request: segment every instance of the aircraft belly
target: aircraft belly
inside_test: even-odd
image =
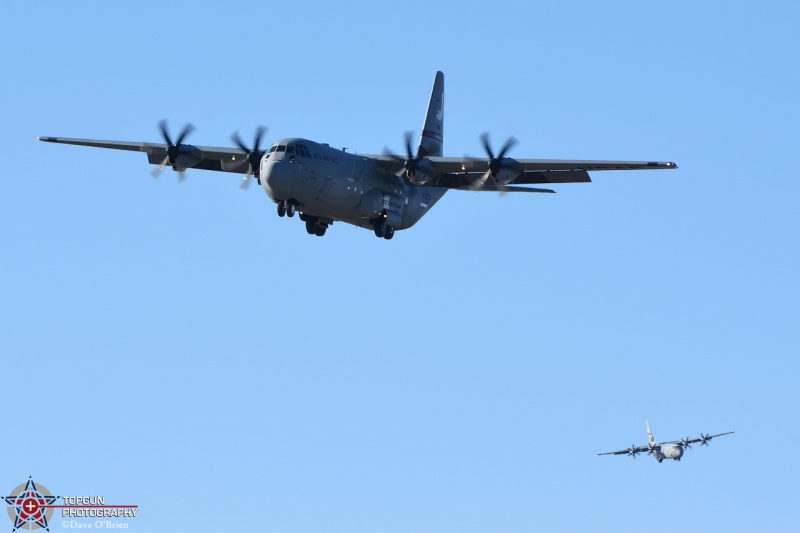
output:
[[[443,188],[423,187],[413,187],[409,192],[407,205],[402,227],[397,229],[405,229],[410,227],[420,220],[447,191],[448,189]]]
[[[359,196],[353,196],[346,186],[347,180],[330,176],[310,176],[302,193],[297,199],[302,206],[302,211],[310,215],[335,220],[350,222],[351,214],[359,202]]]
[[[664,454],[666,458],[673,459],[680,458],[682,455],[682,448],[674,446],[671,446],[663,450]]]
[[[400,230],[414,226],[443,195],[448,189],[427,187],[407,186],[389,177],[371,172],[370,166],[362,161],[349,162],[347,156],[341,156],[340,161],[349,163],[338,166],[318,165],[303,169],[303,176],[295,175],[296,183],[302,183],[301,189],[294,189],[301,213],[333,221],[340,221],[372,230],[374,219],[386,213],[386,224]]]

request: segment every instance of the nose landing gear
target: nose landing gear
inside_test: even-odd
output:
[[[332,221],[325,219],[324,221],[319,219],[319,217],[307,215],[300,212],[298,217],[305,223],[307,234],[314,235],[320,237],[324,236],[328,227]],[[296,213],[299,206],[294,200],[281,200],[277,202],[277,212],[280,217],[287,216],[291,218]]]
[[[282,200],[278,202],[277,211],[279,216],[282,217],[285,215],[289,217],[293,217],[296,211],[296,204],[291,200]]]

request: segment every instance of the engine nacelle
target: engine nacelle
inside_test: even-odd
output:
[[[405,172],[406,177],[415,185],[423,185],[433,179],[436,174],[434,165],[428,158],[421,158],[415,162],[412,168],[408,168]]]
[[[180,171],[185,170],[193,167],[198,164],[202,159],[190,152],[181,152],[174,160],[170,159],[169,163],[175,171]]]
[[[499,185],[505,185],[509,183],[518,177],[522,173],[515,168],[511,166],[502,166],[496,171],[491,173],[491,176],[495,183]]]

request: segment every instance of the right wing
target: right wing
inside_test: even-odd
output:
[[[634,455],[637,453],[642,453],[647,452],[651,449],[645,445],[643,446],[633,446],[629,448],[622,450],[607,452],[597,453],[596,456],[603,455]]]
[[[181,144],[178,156],[182,168],[194,168],[208,170],[246,174],[250,168],[246,155],[238,148],[194,146]],[[131,151],[143,152],[147,154],[149,163],[156,165],[163,164],[167,158],[169,145],[162,143],[136,142],[50,137],[39,137],[38,140],[46,142]]]

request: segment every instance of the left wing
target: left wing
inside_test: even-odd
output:
[[[622,161],[600,160],[564,160],[542,159],[517,159],[505,158],[503,161],[506,166],[511,166],[524,173],[536,171],[544,172],[553,171],[587,171],[610,170],[637,170],[661,168],[677,168],[676,163],[666,162]],[[428,157],[441,173],[481,173],[486,171],[488,159],[484,158],[478,158]]]
[[[690,444],[696,443],[700,442],[702,445],[716,437],[736,433],[734,431],[711,435],[703,435],[702,432],[700,437],[690,439],[688,438],[677,441],[670,441],[669,444],[680,444],[685,447]]]
[[[512,174],[519,174],[507,183],[518,185],[531,184],[572,183],[591,182],[588,171],[620,170],[672,169],[678,167],[672,162],[615,161],[577,160],[514,159],[506,159],[501,161],[502,166]],[[437,171],[442,173],[436,186],[461,189],[467,188],[488,171],[488,159],[482,158],[459,158],[429,157]],[[487,185],[493,180],[489,179]]]
[[[670,162],[640,161],[519,159],[506,158],[495,160],[484,158],[472,158],[436,157],[431,156],[424,158],[430,163],[429,180],[426,186],[468,190],[503,190],[511,192],[554,192],[548,189],[539,190],[520,187],[516,188],[504,187],[504,185],[517,185],[591,182],[588,171],[617,170],[677,169],[677,164]],[[397,173],[403,170],[403,159],[397,156],[387,155],[370,155],[378,167],[388,172]],[[487,174],[492,161],[505,177],[501,182]]]
[[[157,165],[164,164],[170,156],[169,149],[174,147],[178,149],[173,152],[175,167],[180,170],[189,168],[246,174],[250,168],[246,154],[238,148],[196,146],[183,144],[175,145],[170,145],[162,143],[136,142],[50,137],[38,137],[39,141],[130,151],[143,152],[147,154],[149,163]],[[170,166],[174,161],[169,161]]]

